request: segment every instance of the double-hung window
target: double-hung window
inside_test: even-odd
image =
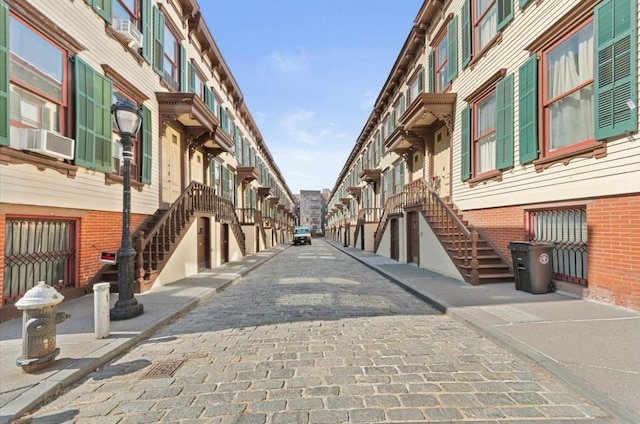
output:
[[[407,96],[407,105],[410,106],[418,97],[424,90],[424,69],[420,68],[410,82],[409,88]]]
[[[438,93],[446,91],[449,87],[453,79],[457,76],[458,70],[458,17],[454,16],[448,20],[434,37],[435,43],[432,44],[432,49],[429,58],[429,79],[430,91]]]
[[[67,72],[68,56],[66,52],[15,16],[9,16],[9,75],[10,121],[12,137],[19,138],[19,128],[30,129],[43,129],[65,134],[64,124],[67,107]]]
[[[180,51],[178,41],[169,28],[165,25],[164,29],[163,44],[164,48],[163,69],[163,79],[174,89],[178,90],[180,85],[179,63],[180,57]]]
[[[519,67],[519,150],[521,163],[533,162],[538,171],[559,161],[565,162],[574,157],[602,157],[606,155],[603,141],[638,131],[637,102],[638,98],[637,67],[637,0],[584,0],[571,13],[561,18],[530,46],[531,56]]]
[[[593,90],[594,74],[594,44],[593,21],[590,20],[582,26],[543,53],[543,66],[544,71],[543,86],[544,98],[543,102],[546,133],[546,152],[551,153],[587,141],[594,140],[594,94]]]
[[[469,103],[463,108],[461,118],[461,179],[465,181],[471,179],[475,181],[491,178],[497,178],[501,176],[500,171],[513,166],[514,121],[513,106],[513,74],[504,76],[504,70],[500,70],[467,99]]]
[[[124,20],[128,20],[133,23],[136,27],[138,26],[139,16],[139,7],[138,0],[112,0],[111,4],[112,10],[111,10],[113,18]]]
[[[467,66],[473,57],[474,60],[481,56],[498,38],[498,33],[513,19],[513,0],[465,0],[462,9],[461,29],[462,41],[462,67]]]

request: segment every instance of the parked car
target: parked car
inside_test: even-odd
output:
[[[312,243],[311,235],[309,227],[295,227],[293,235],[293,244],[296,245],[303,244],[307,244],[311,245]]]

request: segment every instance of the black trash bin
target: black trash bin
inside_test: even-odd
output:
[[[555,286],[552,280],[552,274],[553,270],[552,259],[554,245],[549,243],[527,242],[511,242],[508,246],[512,254],[516,289],[526,291],[535,294],[542,294],[555,291]]]

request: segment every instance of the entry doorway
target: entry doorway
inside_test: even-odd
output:
[[[229,262],[229,224],[222,224],[221,229],[221,263],[223,264]]]
[[[433,167],[432,176],[434,183],[434,187],[439,196],[443,198],[449,197],[450,191],[450,160],[451,156],[450,147],[450,136],[448,135],[446,127],[443,127],[434,133],[434,144]]]
[[[162,141],[162,154],[163,162],[162,166],[163,170],[162,175],[162,202],[166,204],[170,205],[180,196],[182,185],[181,181],[182,179],[181,162],[180,133],[172,127],[168,126]]]
[[[399,226],[398,219],[391,219],[390,224],[390,238],[391,236],[390,245],[390,251],[391,259],[399,260]]]
[[[412,211],[407,214],[408,253],[407,258],[407,263],[414,263],[419,265],[420,249],[420,245],[419,240],[420,236],[419,229],[419,213],[416,211]]]
[[[204,217],[200,217],[198,220],[198,234],[197,236],[198,246],[197,250],[198,254],[198,266],[199,272],[210,267],[210,222],[208,218]]]

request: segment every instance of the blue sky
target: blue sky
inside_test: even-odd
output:
[[[372,110],[373,105],[410,30],[423,0],[200,0],[199,4],[208,26],[226,62],[241,90],[247,105],[277,165],[293,194],[308,190],[332,189],[340,171]]]

